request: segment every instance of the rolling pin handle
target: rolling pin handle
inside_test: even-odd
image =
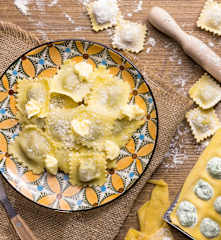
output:
[[[179,26],[173,18],[163,9],[159,7],[152,7],[150,11],[149,12],[148,18],[151,24],[159,30],[177,41],[181,44],[186,41],[187,35]]]
[[[175,21],[164,9],[157,7],[152,7],[149,13],[149,20],[152,25],[162,32],[179,42],[185,53],[189,56],[209,73],[217,80],[221,83],[221,58],[211,49],[204,43],[199,39],[193,36],[189,35],[182,30]]]

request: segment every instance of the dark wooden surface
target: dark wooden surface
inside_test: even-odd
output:
[[[148,27],[148,34],[145,46],[145,50],[136,56],[136,63],[145,67],[143,73],[147,78],[148,74],[148,69],[156,69],[169,77],[169,83],[175,86],[180,93],[186,95],[189,88],[200,76],[204,71],[184,54],[176,43],[151,27],[147,21],[148,10],[153,6],[159,6],[164,8],[170,12],[184,30],[198,37],[212,47],[219,54],[221,54],[221,39],[197,28],[196,23],[197,19],[204,4],[204,0],[143,0],[142,9],[136,12],[133,11],[138,7],[139,0],[119,0],[121,11],[125,18],[134,21],[146,23]],[[91,30],[89,18],[86,14],[85,8],[82,3],[86,0],[59,0],[54,6],[49,6],[54,0],[44,0],[28,1],[28,15],[24,16],[15,6],[12,0],[6,1],[0,0],[0,9],[1,11],[0,20],[14,23],[26,30],[34,33],[41,39],[45,41],[50,40],[70,38],[83,38],[101,42],[111,47],[111,36],[112,30],[104,31],[96,33]],[[185,179],[205,145],[206,144],[197,145],[190,133],[187,125],[184,123],[179,128],[179,132],[173,140],[170,148],[170,152],[164,162],[152,176],[156,179],[164,179],[169,185],[171,201],[173,200],[181,187]],[[123,239],[129,227],[134,227],[138,229],[136,210],[149,198],[152,186],[148,184],[141,193],[119,234],[117,240]],[[172,230],[175,240],[188,239],[176,230]],[[147,40],[153,37],[156,43],[152,42]],[[149,53],[145,52],[149,47]]]

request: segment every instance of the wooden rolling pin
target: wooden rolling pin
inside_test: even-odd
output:
[[[207,45],[197,38],[184,32],[178,25],[175,21],[164,9],[158,7],[154,7],[150,10],[148,18],[151,24],[157,28],[157,29],[176,40],[182,47],[185,53],[188,55],[196,62],[216,79],[221,83],[221,58],[211,49]]]

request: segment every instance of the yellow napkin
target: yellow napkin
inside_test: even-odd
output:
[[[166,237],[171,240],[173,240],[172,235],[166,222],[163,221],[163,216],[168,208],[170,204],[169,197],[168,186],[166,182],[162,180],[149,180],[148,182],[156,185],[152,192],[151,199],[144,204],[138,211],[138,215],[140,226],[140,231],[130,228],[124,240],[162,240]]]

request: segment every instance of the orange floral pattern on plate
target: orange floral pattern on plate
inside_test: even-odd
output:
[[[68,212],[89,209],[103,205],[117,198],[131,187],[146,169],[151,158],[156,141],[157,133],[157,118],[156,107],[148,86],[139,72],[134,66],[123,57],[116,52],[99,44],[81,40],[66,40],[66,41],[47,43],[30,51],[14,62],[14,64],[7,69],[3,75],[0,82],[0,171],[6,180],[23,195],[34,202],[43,206],[54,209]],[[40,175],[36,175],[19,165],[16,160],[9,156],[7,152],[9,142],[13,140],[19,133],[19,125],[15,117],[16,113],[16,82],[19,78],[36,77],[50,77],[56,74],[58,68],[67,58],[77,62],[86,61],[94,67],[100,64],[105,64],[113,75],[117,75],[129,83],[131,90],[131,100],[137,103],[146,113],[147,119],[142,131],[138,130],[121,151],[116,169],[112,169],[108,170],[107,182],[102,186],[82,188],[70,185],[66,174],[59,172],[56,176],[52,176],[46,172]],[[128,173],[126,177],[124,173]]]

